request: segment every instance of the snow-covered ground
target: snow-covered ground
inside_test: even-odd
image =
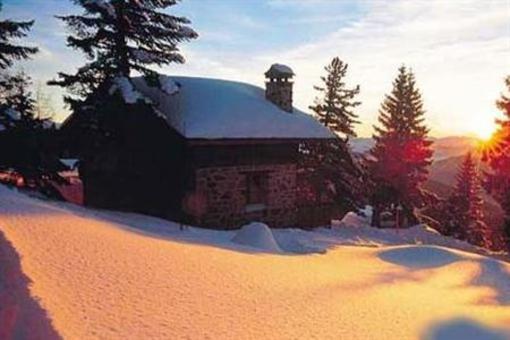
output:
[[[214,231],[188,227],[146,216],[92,210],[68,204],[46,202],[28,197],[0,186],[0,339],[18,338],[113,339],[430,339],[510,339],[510,263],[473,253],[481,251],[462,242],[450,240],[422,227],[399,231],[379,230],[368,227],[363,219],[351,214],[331,229],[323,228],[312,231],[291,229],[271,230],[260,224],[253,224],[238,231]]]

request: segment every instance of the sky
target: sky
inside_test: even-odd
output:
[[[180,46],[187,62],[166,67],[160,71],[172,75],[190,75],[237,80],[264,86],[264,73],[272,63],[282,63],[291,66],[295,73],[294,104],[307,112],[316,94],[312,86],[320,84],[320,76],[324,75],[324,67],[336,55],[349,64],[347,82],[349,86],[361,85],[359,113],[361,124],[355,128],[360,136],[370,136],[377,121],[378,111],[385,94],[390,91],[399,66],[404,64],[413,70],[424,100],[426,120],[433,136],[464,135],[487,137],[494,127],[494,121],[500,114],[493,103],[504,89],[504,77],[510,74],[510,0],[376,0],[372,1],[334,0],[184,0],[167,11],[173,14],[188,17],[199,35],[198,39]],[[3,0],[4,6],[0,18],[36,19],[33,30],[25,42],[39,46],[41,52],[32,60],[21,65],[34,79],[36,84],[44,84],[62,71],[71,72],[84,63],[84,58],[80,53],[66,47],[65,39],[68,32],[55,15],[78,13],[82,11],[70,0]],[[63,91],[54,87],[45,87],[57,110],[56,120],[62,121],[68,114],[62,103]]]

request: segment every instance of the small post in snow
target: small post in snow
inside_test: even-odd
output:
[[[403,209],[402,205],[399,203],[396,208],[396,221],[397,233],[399,233],[400,225],[400,218],[401,212]]]

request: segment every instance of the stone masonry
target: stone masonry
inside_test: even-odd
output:
[[[272,227],[282,227],[295,225],[297,212],[296,205],[296,164],[273,164],[269,165],[249,165],[200,168],[195,171],[195,191],[205,197],[206,207],[204,216],[198,217],[202,225],[213,228],[237,228],[245,223],[253,221],[260,221],[268,224]],[[247,209],[247,176],[252,172],[259,173],[264,173],[267,178],[267,198],[264,206],[254,211]]]

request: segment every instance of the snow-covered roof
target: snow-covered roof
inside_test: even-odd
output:
[[[153,87],[147,86],[141,77],[134,80],[135,85],[140,92],[151,99],[166,118],[169,124],[185,137],[193,139],[268,139],[272,138],[285,139],[309,139],[332,138],[333,134],[310,115],[294,108],[292,113],[286,112],[265,98],[265,92],[262,88],[244,83],[218,79],[187,77],[170,77],[178,85],[179,90],[172,94],[165,93]]]
[[[71,170],[72,170],[76,169],[79,161],[78,159],[65,158],[61,158],[60,161],[67,167]]]
[[[291,77],[295,75],[292,69],[288,66],[281,64],[279,64],[275,63],[277,64],[272,64],[269,70],[265,72],[265,76],[269,78],[273,77],[275,78],[279,78],[283,77],[286,78]]]

